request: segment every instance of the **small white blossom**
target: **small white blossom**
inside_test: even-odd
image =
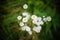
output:
[[[27,18],[23,18],[22,22],[28,22],[28,19]]]
[[[27,32],[30,34],[28,35],[32,35],[32,31]]]
[[[26,31],[29,32],[31,30],[29,26],[25,25],[21,27],[22,31]]]
[[[26,27],[24,26],[20,28],[22,29],[20,30],[25,31],[26,29]]]
[[[33,27],[33,31],[37,32],[38,34],[41,30],[41,26],[36,26],[38,27]]]
[[[24,26],[24,23],[22,22],[21,21],[19,25],[21,26]]]
[[[37,23],[37,20],[33,20],[32,23],[35,24]]]
[[[32,19],[34,20],[38,17],[36,15],[32,15],[31,18]]]
[[[27,32],[29,32],[31,30],[29,26],[25,26]]]
[[[47,21],[51,21],[51,17],[49,15],[47,18]]]
[[[41,17],[37,17],[37,21],[41,21],[43,19]]]
[[[20,16],[18,16],[17,19],[20,20],[23,18]]]
[[[25,3],[23,6],[24,9],[27,9],[28,7],[27,3],[26,5]]]
[[[36,25],[40,26],[38,25],[43,25],[45,23],[42,21],[38,21],[40,22],[36,22]]]
[[[43,21],[46,22],[47,22],[47,18],[43,18]]]
[[[23,12],[22,15],[24,16],[28,16],[28,13],[27,12]]]

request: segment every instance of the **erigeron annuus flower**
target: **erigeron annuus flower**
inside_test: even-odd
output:
[[[22,21],[23,22],[28,22],[28,19],[27,18],[23,18]]]
[[[25,31],[26,29],[26,27],[24,26],[20,28],[22,29],[20,30]]]
[[[42,21],[47,22],[47,19],[45,18],[42,19],[44,20]]]
[[[27,31],[27,32],[31,31],[30,27],[26,25],[22,26],[24,27],[21,27],[21,29]]]
[[[27,32],[30,34],[28,35],[32,35],[32,31]]]
[[[22,13],[23,16],[25,16],[25,18],[29,19],[30,17],[30,15],[26,12]]]
[[[47,21],[51,21],[51,17],[49,16],[45,19],[47,19]]]
[[[25,26],[27,32],[29,32],[31,30],[29,26]]]
[[[37,23],[37,20],[32,20],[32,23],[35,24]]]
[[[36,26],[38,27],[34,26],[33,28],[33,32],[34,30],[37,34],[38,33],[41,31],[41,26]]]
[[[37,20],[38,22],[42,20],[42,18],[41,17],[37,17]]]
[[[20,20],[23,18],[20,16],[18,16],[17,19]]]
[[[21,21],[19,25],[21,26],[24,26],[24,23],[22,22]]]
[[[27,9],[28,7],[27,3],[26,5],[25,3],[23,6],[24,9]]]
[[[36,25],[43,25],[45,23],[42,21],[38,21],[40,22],[36,22]]]
[[[37,17],[36,15],[32,15],[31,18],[32,19],[34,20],[38,18]]]
[[[24,16],[28,16],[28,13],[27,12],[23,12],[22,15]]]

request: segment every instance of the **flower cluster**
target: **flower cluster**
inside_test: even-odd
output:
[[[19,22],[20,30],[25,31],[27,31],[31,36],[33,32],[33,31],[37,33],[41,33],[40,32],[42,28],[42,26],[40,26],[44,24],[44,22],[51,21],[51,17],[50,16],[46,17],[44,15],[42,19],[42,17],[39,17],[35,15],[31,15],[27,12],[23,12],[22,15],[23,16],[18,16],[17,18]],[[24,6],[23,4],[23,8],[26,9],[29,7],[25,4]],[[30,25],[28,25],[29,20],[32,20]],[[32,29],[30,26],[32,26],[33,25]]]

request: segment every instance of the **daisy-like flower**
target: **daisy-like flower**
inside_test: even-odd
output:
[[[30,34],[28,35],[32,35],[32,31],[27,32]]]
[[[31,18],[30,17],[30,15],[26,12],[22,13],[23,16],[26,16],[27,19]]]
[[[32,19],[34,20],[38,17],[36,15],[32,15],[31,18]]]
[[[17,19],[20,20],[23,18],[20,16],[18,16]]]
[[[43,18],[43,21],[46,22],[47,22],[47,18]]]
[[[33,27],[33,31],[37,32],[35,33],[40,33],[41,29],[41,26],[36,26],[38,27]]]
[[[37,17],[37,21],[41,21],[43,19],[41,17]]]
[[[24,26],[20,28],[22,29],[20,30],[25,31],[26,29],[26,27]]]
[[[27,12],[23,12],[22,15],[24,16],[28,16],[28,13]]]
[[[27,9],[28,7],[27,3],[26,5],[25,3],[23,6],[24,9]]]
[[[27,18],[23,18],[22,21],[23,22],[28,22],[28,19]]]
[[[36,17],[38,18],[34,20],[37,20],[32,22],[35,23],[37,25],[43,25],[45,23],[43,22],[41,17]]]
[[[31,30],[29,26],[25,26],[27,32],[29,32]]]
[[[40,22],[36,22],[36,25],[40,26],[38,25],[43,25],[45,23],[42,21],[38,21]]]
[[[37,23],[37,20],[33,20],[32,23],[35,24]]]
[[[51,17],[49,15],[47,18],[47,21],[51,21]]]
[[[21,21],[19,25],[21,26],[24,26],[24,23],[22,22]]]

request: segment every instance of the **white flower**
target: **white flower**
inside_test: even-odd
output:
[[[38,17],[36,15],[32,15],[31,18],[32,19],[34,20]]]
[[[43,22],[41,17],[37,17],[37,19],[33,20],[33,23],[37,25],[43,25],[45,23]]]
[[[31,30],[29,26],[25,26],[27,32],[29,32]]]
[[[25,31],[26,29],[26,27],[24,26],[20,28],[22,29],[20,30]]]
[[[41,30],[41,26],[36,26],[38,27],[33,27],[33,31],[37,32],[38,34]]]
[[[47,18],[47,21],[51,21],[51,17],[49,15]]]
[[[17,19],[20,20],[23,18],[20,16],[18,16]]]
[[[42,20],[42,18],[41,17],[37,17],[37,20],[38,22]]]
[[[21,26],[24,26],[24,23],[22,22],[21,21],[19,25]]]
[[[32,31],[27,32],[31,35],[32,35]]]
[[[46,22],[47,22],[47,18],[43,18],[43,21]]]
[[[22,31],[26,31],[29,32],[31,30],[29,26],[23,25],[25,26],[21,27]]]
[[[22,22],[28,22],[28,19],[27,18],[23,18]]]
[[[35,24],[37,23],[37,20],[32,20],[32,23]]]
[[[43,25],[45,23],[42,21],[38,21],[40,22],[36,22],[36,25],[40,26],[38,25]]]
[[[22,13],[23,16],[25,16],[25,18],[29,19],[30,17],[30,15],[26,12]]]
[[[28,7],[27,3],[26,5],[25,3],[23,6],[24,9],[27,9]]]
[[[24,16],[28,16],[28,13],[27,12],[23,12],[22,15]]]

